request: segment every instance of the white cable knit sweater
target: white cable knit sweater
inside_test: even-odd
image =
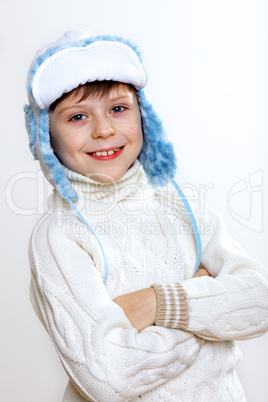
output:
[[[196,215],[200,228],[203,250],[202,263],[214,277],[192,278],[196,260],[196,246],[188,216],[181,200],[173,188],[156,189],[148,185],[140,164],[136,161],[119,182],[111,184],[97,183],[67,169],[67,174],[79,196],[79,200],[76,205],[96,233],[105,251],[109,269],[107,286],[103,286],[104,266],[103,257],[98,243],[68,204],[55,192],[50,201],[49,210],[34,229],[30,243],[30,257],[32,273],[31,295],[34,308],[49,333],[70,380],[63,399],[64,402],[92,401],[105,402],[134,400],[204,402],[245,401],[245,397],[235,371],[240,355],[237,346],[231,347],[224,340],[246,339],[261,335],[268,330],[268,272],[254,260],[249,258],[229,237],[219,216],[206,206],[204,216]],[[132,327],[121,308],[111,300],[120,295],[157,284],[158,297],[158,326],[152,326],[139,333]]]

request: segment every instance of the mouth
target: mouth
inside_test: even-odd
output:
[[[95,159],[102,160],[108,160],[113,159],[119,156],[122,152],[124,148],[124,146],[121,147],[115,148],[113,148],[113,149],[97,151],[92,153],[88,153],[86,154]]]

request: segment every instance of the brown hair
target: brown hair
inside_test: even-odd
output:
[[[89,82],[83,85],[81,85],[69,92],[64,94],[50,105],[49,111],[54,111],[58,104],[66,98],[70,96],[73,98],[77,98],[78,102],[80,102],[90,97],[97,100],[100,100],[108,96],[113,89],[118,89],[125,85],[129,88],[129,90],[137,96],[137,93],[135,88],[132,84],[125,84],[121,82],[103,80],[105,81],[99,81]]]

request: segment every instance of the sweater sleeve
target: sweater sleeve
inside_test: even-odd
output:
[[[154,284],[157,300],[157,310],[156,325],[188,331],[204,339],[217,341],[228,340],[242,340],[260,336],[268,330],[268,272],[264,267],[245,253],[226,232],[225,226],[222,220],[214,210],[206,205],[206,226],[211,228],[211,232],[202,236],[203,253],[202,264],[213,277],[206,276],[184,280],[180,283],[168,284]]]
[[[78,391],[88,400],[103,401],[126,401],[146,392],[177,376],[185,369],[194,362],[204,341],[188,332],[152,326],[139,333],[131,325],[121,308],[112,301],[91,256],[66,232],[64,221],[55,224],[52,216],[40,221],[32,235],[29,252],[32,272],[31,292],[32,302],[36,312],[47,330],[55,346],[65,370]]]

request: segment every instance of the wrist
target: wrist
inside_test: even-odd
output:
[[[155,325],[171,328],[181,328],[185,329],[188,325],[189,319],[189,311],[188,304],[185,291],[181,284],[177,283],[178,284],[153,284],[152,287],[154,289],[156,296],[156,314]]]

